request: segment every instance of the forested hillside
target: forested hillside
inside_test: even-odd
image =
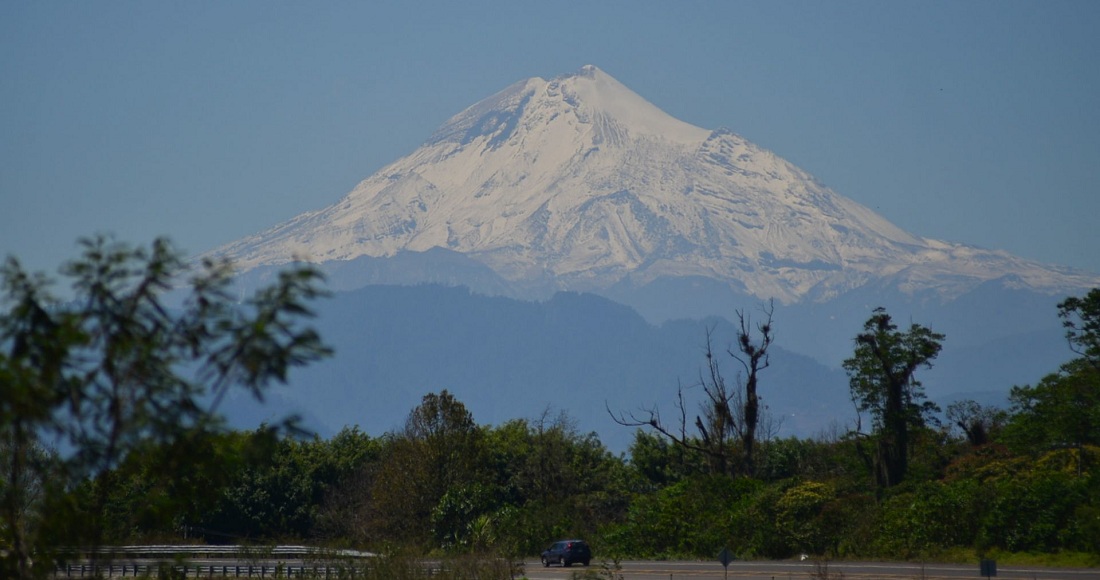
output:
[[[1,543],[6,577],[33,577],[62,546],[174,542],[247,543],[295,542],[375,550],[532,556],[560,537],[586,537],[599,557],[711,557],[724,546],[743,558],[785,558],[805,553],[824,558],[954,559],[993,554],[1039,553],[1086,565],[1100,562],[1100,288],[1059,303],[1071,360],[1035,384],[1014,387],[1009,408],[999,409],[964,400],[942,408],[925,396],[919,379],[948,344],[936,330],[916,323],[900,328],[883,308],[872,311],[844,366],[861,423],[812,438],[777,438],[766,410],[754,407],[755,395],[767,396],[771,317],[742,318],[735,348],[709,351],[700,362],[704,405],[679,407],[676,389],[658,406],[638,409],[628,401],[609,409],[634,437],[626,454],[614,455],[595,435],[578,431],[567,412],[483,424],[449,391],[426,392],[396,429],[377,437],[349,428],[330,438],[310,437],[289,422],[241,432],[226,428],[218,405],[231,387],[261,396],[293,367],[327,356],[327,348],[306,324],[319,292],[310,269],[291,271],[238,307],[229,300],[229,272],[212,263],[192,279],[192,294],[181,314],[169,315],[159,301],[183,263],[165,243],[139,250],[101,239],[87,242],[85,255],[66,270],[81,297],[66,303],[49,298],[44,281],[24,272],[14,260],[5,265],[0,370]]]
[[[110,543],[199,539],[214,543],[290,541],[378,549],[397,544],[423,551],[497,552],[531,557],[555,537],[587,537],[601,555],[641,558],[710,557],[725,545],[743,558],[788,558],[802,553],[839,558],[929,559],[998,552],[1089,552],[1097,564],[1100,529],[1100,431],[1096,424],[1100,400],[1094,369],[1074,363],[1035,385],[1014,390],[1014,408],[1008,411],[962,405],[950,408],[951,424],[926,426],[914,432],[905,480],[888,488],[875,483],[873,453],[876,437],[844,433],[817,439],[772,439],[759,442],[757,474],[715,473],[704,452],[681,447],[640,428],[626,456],[612,456],[596,437],[575,431],[566,415],[518,419],[496,426],[478,425],[462,404],[446,392],[427,394],[401,430],[375,438],[350,428],[329,439],[272,438],[269,431],[234,432],[210,438],[201,457],[220,457],[222,470],[197,463],[165,478],[157,452],[131,459],[99,483],[112,487],[103,515],[111,518],[107,538]],[[193,490],[205,490],[188,506],[175,506],[175,499]],[[156,511],[173,504],[172,518]]]

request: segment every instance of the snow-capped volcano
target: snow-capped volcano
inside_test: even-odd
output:
[[[877,280],[889,279],[908,293],[932,290],[948,298],[987,281],[1013,275],[1016,284],[1044,292],[1097,285],[1100,278],[1075,271],[1048,267],[1000,252],[922,238],[898,228],[874,212],[830,190],[807,173],[728,130],[706,130],[672,118],[598,68],[587,65],[575,73],[548,80],[533,78],[517,83],[455,115],[414,152],[370,176],[338,202],[211,252],[233,258],[243,270],[302,259],[320,263],[445,248],[480,262],[517,287],[600,290],[625,281],[638,287],[661,277],[699,276],[721,281],[737,291],[788,302],[827,299]]]

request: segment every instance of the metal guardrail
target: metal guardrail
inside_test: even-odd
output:
[[[278,579],[307,578],[321,580],[326,579],[356,578],[362,570],[355,567],[340,566],[228,565],[108,564],[103,565],[73,564],[57,569],[54,578],[121,578],[134,577],[211,578],[233,578]]]
[[[76,562],[58,568],[55,573],[56,578],[80,578],[162,576],[167,572],[171,577],[194,578],[308,578],[323,579],[355,576],[357,571],[353,560],[375,556],[372,552],[290,545],[277,546],[141,545],[105,546],[96,549],[75,548],[68,551]],[[220,558],[237,560],[233,565],[197,564],[193,562]],[[334,564],[332,560],[348,560],[343,564]],[[297,562],[291,566],[281,560]]]
[[[73,548],[70,553],[90,557],[94,554],[97,558],[112,559],[128,558],[141,559],[211,558],[228,557],[243,559],[258,558],[283,558],[303,560],[310,559],[341,558],[360,558],[373,557],[375,553],[343,549],[330,549],[307,546],[286,545],[280,546],[252,546],[230,545],[219,546],[203,545],[132,545],[128,546],[102,546],[96,549],[84,548]]]
[[[84,560],[56,568],[54,578],[134,578],[138,577],[201,578],[235,578],[284,579],[301,578],[322,579],[356,577],[355,559],[374,557],[373,552],[343,549],[331,549],[308,546],[213,546],[162,545],[158,546],[103,546],[96,549],[78,548],[67,550],[75,560]],[[232,565],[203,565],[194,561],[218,558],[240,560]],[[344,565],[333,565],[332,559],[352,560]],[[287,563],[278,560],[288,560],[299,563]],[[262,563],[240,563],[249,561]]]
[[[271,579],[352,580],[363,577],[372,565],[360,560],[376,556],[371,552],[341,549],[329,549],[306,546],[216,546],[194,545],[134,545],[130,546],[105,546],[93,551],[89,549],[71,549],[72,563],[57,568],[54,574],[55,578],[210,578],[234,578]],[[429,577],[444,572],[445,563],[433,560],[424,560],[419,562]],[[511,565],[511,577],[522,575],[524,563],[514,561]],[[216,559],[232,560],[231,563],[202,562]]]

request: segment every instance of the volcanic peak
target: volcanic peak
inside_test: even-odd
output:
[[[536,77],[515,83],[453,116],[418,149],[367,178],[339,202],[217,250],[246,269],[304,258],[318,263],[367,256],[378,258],[442,247],[479,262],[519,288],[601,290],[626,282],[640,287],[662,277],[703,276],[762,297],[791,302],[803,299],[825,300],[877,280],[887,280],[910,293],[929,291],[955,296],[983,282],[1014,274],[1047,291],[1077,285],[1083,277],[995,252],[922,238],[904,231],[871,210],[833,192],[804,171],[726,129],[711,131],[674,119],[595,66],[587,65],[577,72],[547,80]]]

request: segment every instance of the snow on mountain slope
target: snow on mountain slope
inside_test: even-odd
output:
[[[422,147],[366,179],[340,201],[211,252],[232,257],[243,270],[301,259],[317,262],[393,256],[401,252],[446,248],[481,262],[517,286],[598,291],[624,281],[640,286],[660,277],[697,276],[721,280],[735,290],[787,302],[828,299],[872,281],[890,278],[910,294],[930,290],[950,299],[984,282],[1013,274],[1015,282],[1043,292],[1098,285],[1100,277],[1026,261],[1004,253],[922,238],[901,230],[871,210],[833,192],[800,169],[727,130],[704,130],[669,116],[596,67],[589,65],[568,76],[521,81],[451,117]]]

